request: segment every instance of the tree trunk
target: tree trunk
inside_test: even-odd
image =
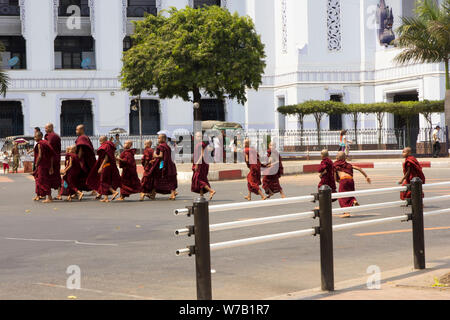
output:
[[[318,150],[320,150],[321,146],[321,137],[320,130],[321,116],[319,114],[315,114],[314,116],[316,121],[317,134],[318,142]]]
[[[354,127],[355,137],[355,143],[358,147],[358,135],[357,131],[358,127],[357,129],[358,121],[358,113],[354,113],[353,116]]]
[[[445,74],[446,86],[446,90],[450,90],[450,83],[449,66],[449,59],[447,59],[444,61],[445,67]]]

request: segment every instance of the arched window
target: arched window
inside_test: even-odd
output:
[[[128,0],[127,12],[127,16],[130,17],[144,17],[145,12],[146,13],[154,15],[157,15],[157,11],[156,0]]]
[[[193,7],[195,8],[199,8],[205,6],[205,5],[210,6],[214,5],[221,6],[221,0],[194,0],[193,3]]]
[[[89,36],[58,36],[55,40],[54,48],[55,52],[55,69],[96,69],[94,39]]]
[[[141,99],[141,104],[142,112],[141,110],[142,124],[142,135],[153,135],[160,131],[160,118],[159,101],[150,99]],[[130,135],[139,135],[139,111],[138,106],[135,101],[132,101],[130,109],[129,122],[130,120]]]
[[[20,101],[0,101],[0,139],[8,136],[24,135],[23,113],[22,110],[22,105]]]
[[[93,126],[92,103],[90,100],[68,100],[62,102],[60,119],[61,127],[61,136],[75,136],[75,130],[78,125],[83,124],[85,127],[85,131],[86,135],[93,135]]]

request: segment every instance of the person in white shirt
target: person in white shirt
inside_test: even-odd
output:
[[[432,134],[433,152],[433,158],[437,158],[439,156],[441,148],[440,143],[440,135],[439,137],[441,127],[437,125]]]

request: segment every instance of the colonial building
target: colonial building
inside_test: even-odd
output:
[[[57,132],[64,136],[74,135],[75,125],[85,123],[88,134],[103,134],[116,127],[122,127],[132,134],[138,134],[138,114],[132,106],[133,97],[121,89],[118,78],[122,65],[121,56],[132,45],[129,37],[133,32],[132,20],[142,19],[144,12],[155,14],[172,6],[179,8],[209,4],[219,5],[233,12],[252,17],[266,47],[267,65],[260,91],[248,91],[248,102],[243,106],[234,101],[222,101],[205,96],[202,105],[204,120],[223,120],[241,123],[245,128],[266,129],[296,129],[298,125],[295,118],[285,117],[275,111],[278,106],[313,99],[325,100],[332,99],[347,102],[371,102],[427,99],[432,100],[445,98],[444,66],[439,64],[423,64],[395,65],[392,60],[400,51],[391,44],[401,16],[413,15],[414,0],[184,0],[0,0],[0,39],[7,49],[2,54],[2,67],[9,70],[11,85],[6,97],[0,97],[0,137],[19,134],[32,134],[34,127],[53,121]],[[178,99],[166,100],[143,94],[142,110],[144,134],[153,134],[161,129],[192,128],[193,116],[192,104]],[[350,120],[337,115],[323,120],[323,129],[339,129],[351,126]],[[361,128],[374,128],[377,124],[372,115],[362,115]],[[385,127],[401,126],[401,120],[387,115]],[[433,120],[436,124],[443,124],[443,116],[437,114]],[[308,118],[305,122],[306,127],[315,127],[314,122]],[[425,122],[417,117],[416,122],[424,126]]]

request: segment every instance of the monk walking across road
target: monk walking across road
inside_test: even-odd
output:
[[[362,173],[366,179],[366,180],[370,185],[371,180],[368,176],[362,169],[347,162],[345,153],[341,150],[337,155],[337,159],[334,164],[336,180],[339,184],[339,193],[344,192],[348,192],[355,191],[355,185],[353,177],[353,171],[356,170]],[[341,208],[359,206],[359,204],[355,197],[348,197],[346,198],[340,198],[339,201]],[[350,213],[344,213],[341,217],[345,218],[350,217]]]
[[[263,188],[268,196],[268,198],[272,197],[275,193],[280,193],[281,197],[284,198],[286,197],[280,184],[279,180],[283,173],[283,167],[281,157],[276,149],[276,145],[273,141],[269,143],[269,148],[267,151],[268,163],[262,166],[265,167],[263,181],[262,179]]]
[[[43,139],[43,135],[41,131],[35,133],[35,137],[36,144],[34,148],[34,156],[35,170],[33,174],[35,178],[35,182],[36,188],[35,187],[36,197],[32,200],[38,201],[42,198],[46,197],[48,198],[42,202],[45,203],[49,203],[53,201],[51,194],[51,190],[52,176],[54,173],[54,162],[56,155],[55,151],[53,149],[47,141]]]
[[[208,180],[209,166],[208,162],[205,159],[205,149],[207,148],[207,144],[202,141],[202,132],[197,132],[195,136],[194,161],[192,168],[193,172],[191,187],[192,192],[200,194],[202,197],[204,193],[209,192],[210,194],[209,200],[212,200],[213,196],[215,195],[216,191],[212,189]]]
[[[404,177],[397,183],[404,185],[410,184],[413,178],[417,177],[421,179],[422,183],[425,183],[425,176],[423,172],[422,168],[419,162],[411,153],[411,148],[408,147],[403,150],[402,155],[405,160],[403,164],[403,171]],[[405,192],[401,192],[400,195],[401,200],[411,199],[411,191],[407,191]]]
[[[59,136],[54,131],[54,127],[52,123],[48,123],[45,127],[45,133],[44,139],[49,142],[49,143],[55,152],[55,158],[53,162],[53,166],[54,166],[53,170],[54,174],[51,177],[51,188],[57,190],[58,190],[58,195],[55,199],[61,200],[61,196],[59,195],[61,191],[61,178],[60,174],[61,168],[61,140]]]
[[[136,163],[135,159],[136,149],[131,149],[133,143],[130,139],[124,143],[124,150],[117,159],[119,162],[119,167],[122,168],[121,183],[120,193],[120,197],[117,201],[123,201],[132,194],[139,193],[141,192],[141,182],[138,176]]]
[[[250,148],[250,142],[247,138],[244,143],[244,148],[245,160],[247,167],[251,170],[247,176],[247,180],[248,196],[245,197],[246,200],[251,201],[251,194],[254,193],[261,196],[262,201],[268,199],[263,193],[259,186],[261,185],[261,164],[258,153],[254,148]]]
[[[144,170],[143,177],[141,180],[141,196],[140,201],[144,201],[145,197],[147,197],[153,200],[152,194],[154,187],[154,183],[153,178],[151,173],[151,169],[153,164],[153,158],[154,150],[150,147],[152,147],[152,140],[147,140],[144,144],[145,147],[143,156],[141,162]]]
[[[336,190],[335,171],[333,166],[333,162],[329,157],[329,153],[327,149],[323,149],[321,153],[321,157],[322,161],[321,162],[318,171],[320,179],[320,181],[318,185],[318,189],[324,185],[328,185],[331,189],[333,194],[334,192],[335,194]]]
[[[116,190],[120,187],[121,181],[120,174],[116,164],[115,151],[114,143],[108,140],[106,136],[101,136],[99,140],[100,146],[97,151],[98,158],[87,179],[87,186],[93,190],[96,190],[98,194],[97,199],[103,195],[105,197],[99,201],[104,202],[110,202],[107,196],[112,195],[111,202],[120,194]]]
[[[76,153],[76,146],[74,145],[67,148],[66,152],[65,169],[61,172],[64,182],[65,187],[64,188],[67,194],[67,201],[71,202],[75,194],[81,202],[83,197],[83,193],[79,190],[80,184],[80,177],[81,167],[80,162]]]
[[[80,176],[80,191],[91,191],[92,189],[88,187],[86,181],[89,174],[91,170],[94,166],[96,162],[95,151],[93,147],[92,143],[89,137],[85,133],[85,128],[83,124],[76,126],[76,132],[77,138],[75,142],[76,146],[76,151],[78,158],[80,162],[81,169]]]

